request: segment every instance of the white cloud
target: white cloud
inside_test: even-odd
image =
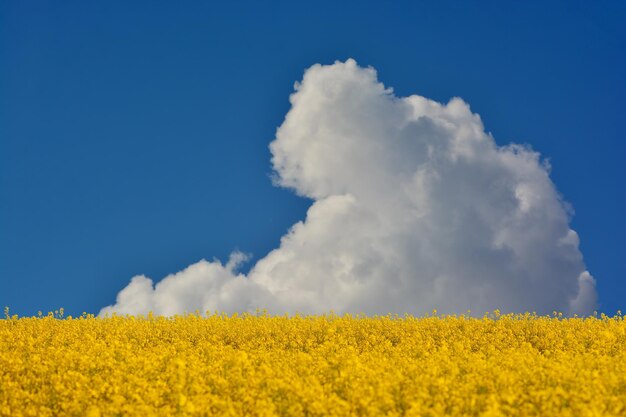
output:
[[[538,153],[520,145],[498,146],[484,128],[481,120],[460,97],[443,104],[419,96],[397,97],[377,79],[375,69],[359,67],[353,59],[325,66],[315,65],[308,69],[291,98],[291,108],[270,146],[277,184],[314,200],[305,220],[294,225],[276,249],[255,264],[246,277],[234,271],[244,257],[236,252],[227,265],[203,260],[153,286],[152,281],[140,275],[118,294],[116,305],[104,308],[100,313],[171,314],[198,310],[236,312],[266,308],[273,313],[363,312],[368,314],[441,312],[456,313],[471,310],[477,314],[490,310],[588,313],[596,307],[595,281],[585,268],[575,232],[569,228],[567,211]]]

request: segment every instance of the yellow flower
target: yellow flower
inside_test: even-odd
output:
[[[558,313],[544,317],[529,313],[514,315],[494,312],[478,319],[467,316],[441,316],[435,311],[424,318],[394,316],[372,317],[344,315],[273,317],[265,312],[229,316],[218,314],[202,317],[198,314],[168,318],[158,316],[97,318],[90,314],[60,320],[64,311],[26,319],[8,315],[0,323],[0,416],[233,416],[478,416],[621,416],[626,410],[626,323],[620,313],[614,317],[565,318]]]

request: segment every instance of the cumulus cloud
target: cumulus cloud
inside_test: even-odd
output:
[[[398,97],[378,80],[374,68],[362,68],[352,59],[330,65],[315,65],[308,69],[290,98],[291,108],[270,146],[276,184],[314,200],[304,220],[292,226],[277,248],[258,261],[245,276],[235,271],[245,257],[235,252],[228,263],[201,261],[154,284],[145,276],[136,276],[118,295],[115,305],[103,308],[100,315],[114,313],[144,314],[150,312],[167,315],[198,310],[240,312],[266,308],[272,313],[362,312],[367,314],[406,313],[421,314],[436,309],[448,313],[502,311],[550,313],[554,310],[585,315],[596,307],[595,279],[585,269],[576,232],[569,228],[568,212],[549,176],[549,168],[535,151],[520,145],[498,146],[479,118],[460,97],[443,104],[417,95]]]

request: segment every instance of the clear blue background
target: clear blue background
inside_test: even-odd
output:
[[[579,232],[588,268],[597,279],[603,311],[626,310],[625,136],[626,86],[626,2],[498,2],[385,2],[244,2],[100,1],[0,1],[0,306],[9,305],[13,314],[30,315],[64,306],[68,314],[93,312],[110,303],[133,275],[143,273],[157,280],[202,258],[225,260],[236,247],[260,258],[273,248],[291,224],[303,218],[309,202],[271,185],[268,145],[289,107],[288,97],[307,66],[353,57],[362,65],[375,66],[382,81],[401,95],[417,93],[443,102],[457,95],[469,102],[499,143],[526,142],[552,161],[554,183],[576,210],[572,226]]]

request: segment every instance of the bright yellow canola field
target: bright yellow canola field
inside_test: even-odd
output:
[[[0,416],[14,416],[439,416],[626,416],[626,324],[622,316],[581,318],[539,317],[530,314],[500,316],[497,312],[480,319],[465,317],[360,317],[348,316],[296,317],[197,315],[169,318],[95,318],[86,314],[80,318],[11,318],[0,320]]]

